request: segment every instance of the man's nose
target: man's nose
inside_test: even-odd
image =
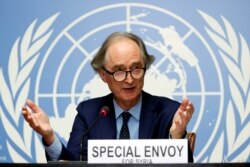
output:
[[[132,76],[131,72],[127,72],[127,76],[126,77],[125,82],[130,83],[132,83],[134,79]]]

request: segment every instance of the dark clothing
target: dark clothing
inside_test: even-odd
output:
[[[83,139],[83,160],[87,162],[87,139],[116,139],[116,119],[114,110],[113,97],[113,93],[105,96],[84,101],[79,104],[77,108],[78,113],[75,119],[69,141],[68,140],[67,148],[63,147],[60,157],[60,159],[67,160],[80,160],[80,144]],[[142,92],[142,103],[139,126],[139,139],[165,139],[169,138],[169,130],[172,124],[172,119],[180,104],[180,103],[165,97],[154,96],[149,94],[145,92]],[[99,114],[100,110],[103,106],[108,106],[110,110],[109,114],[105,117],[100,118],[84,137],[82,137],[83,133],[91,126]],[[188,158],[189,162],[193,162],[193,156],[191,151],[189,148],[189,156]]]

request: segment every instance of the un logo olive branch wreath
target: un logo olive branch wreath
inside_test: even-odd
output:
[[[3,106],[0,106],[0,118],[6,132],[12,132],[7,134],[8,136],[6,142],[11,158],[17,162],[27,162],[26,157],[32,158],[31,144],[33,135],[32,131],[24,121],[20,121],[21,109],[27,98],[28,98],[31,81],[30,75],[34,66],[36,63],[40,53],[39,52],[46,43],[52,34],[51,26],[59,15],[58,13],[45,20],[38,28],[36,28],[37,20],[32,22],[24,34],[23,38],[18,37],[13,46],[9,57],[8,70],[8,75],[5,79],[2,68],[0,68],[0,96]],[[198,11],[209,26],[205,28],[207,33],[214,43],[218,46],[220,54],[229,72],[228,80],[231,93],[231,97],[227,104],[226,113],[226,128],[222,132],[218,141],[211,155],[204,160],[209,161],[219,161],[224,160],[235,152],[239,148],[241,144],[248,140],[247,131],[250,127],[249,121],[247,120],[249,116],[250,100],[249,86],[250,76],[250,72],[247,66],[247,62],[250,62],[250,55],[248,46],[245,40],[241,34],[238,37],[230,23],[223,17],[222,18],[225,27],[222,27],[219,22],[207,14],[201,11]],[[37,161],[44,161],[45,159],[39,159],[39,150],[44,150],[37,136],[35,135],[35,139],[36,155]],[[240,117],[241,124],[247,124],[238,132],[236,132],[236,114]],[[249,149],[249,145],[240,154],[233,158],[233,161],[240,161],[242,156],[246,155]],[[223,155],[223,148],[225,136],[227,140],[226,144],[228,145],[227,155]],[[18,127],[23,126],[21,133]],[[22,154],[15,150],[21,150]],[[3,112],[4,109],[8,112]]]
[[[2,67],[0,70],[0,96],[4,109],[8,112],[3,112],[3,109],[0,105],[0,115],[4,129],[8,136],[6,143],[11,157],[13,161],[20,162],[27,162],[27,160],[22,156],[24,153],[26,157],[33,158],[31,147],[32,139],[32,130],[26,122],[20,120],[21,114],[21,109],[24,104],[26,99],[28,98],[30,86],[32,82],[30,76],[31,72],[39,57],[41,48],[44,46],[52,34],[53,30],[51,26],[59,14],[58,13],[45,20],[42,24],[36,28],[37,23],[37,19],[32,22],[27,29],[22,38],[18,37],[15,42],[13,46],[9,57],[8,68],[8,76],[4,77]],[[36,153],[43,149],[41,145],[37,136],[34,136],[35,141]],[[21,150],[22,154],[20,154],[15,150]],[[19,130],[22,125],[22,131]],[[37,156],[38,158],[42,156]]]
[[[199,12],[208,25],[205,29],[207,33],[212,40],[218,47],[220,56],[225,64],[228,71],[229,72],[228,79],[231,97],[228,102],[226,109],[226,129],[224,129],[220,135],[219,139],[212,152],[211,156],[206,159],[212,162],[218,162],[222,160],[228,161],[228,157],[230,157],[241,145],[249,140],[249,135],[250,123],[249,119],[250,109],[250,94],[249,90],[250,74],[249,66],[250,58],[250,54],[248,45],[245,39],[241,34],[237,35],[232,26],[228,21],[228,20],[221,16],[224,26],[220,25],[218,21],[204,12],[200,11]],[[240,154],[239,154],[229,160],[235,162],[242,161],[246,161],[249,155],[250,145],[249,145],[242,150]],[[240,119],[239,123],[240,121],[242,128],[237,133],[236,129],[237,115]],[[223,148],[226,143],[228,147],[227,154],[223,156]],[[224,142],[225,136],[227,140],[225,144]]]

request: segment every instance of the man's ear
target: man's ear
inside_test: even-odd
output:
[[[107,81],[107,77],[106,79],[107,76],[105,72],[106,71],[100,70],[98,72],[101,79],[106,83]]]

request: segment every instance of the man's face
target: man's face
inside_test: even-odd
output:
[[[119,70],[127,71],[130,70],[137,68],[145,68],[145,64],[142,57],[140,53],[140,50],[138,46],[135,42],[131,40],[126,38],[122,38],[113,42],[110,46],[107,51],[107,54],[105,58],[104,66],[107,70],[111,72],[115,72]],[[127,78],[123,81],[117,81],[113,78],[114,77],[103,70],[101,72],[100,70],[100,75],[104,82],[108,84],[109,88],[114,95],[116,100],[121,107],[124,105],[129,104],[134,105],[138,100],[140,96],[141,91],[143,87],[144,81],[144,76],[140,79],[133,79],[130,73],[127,74]]]

